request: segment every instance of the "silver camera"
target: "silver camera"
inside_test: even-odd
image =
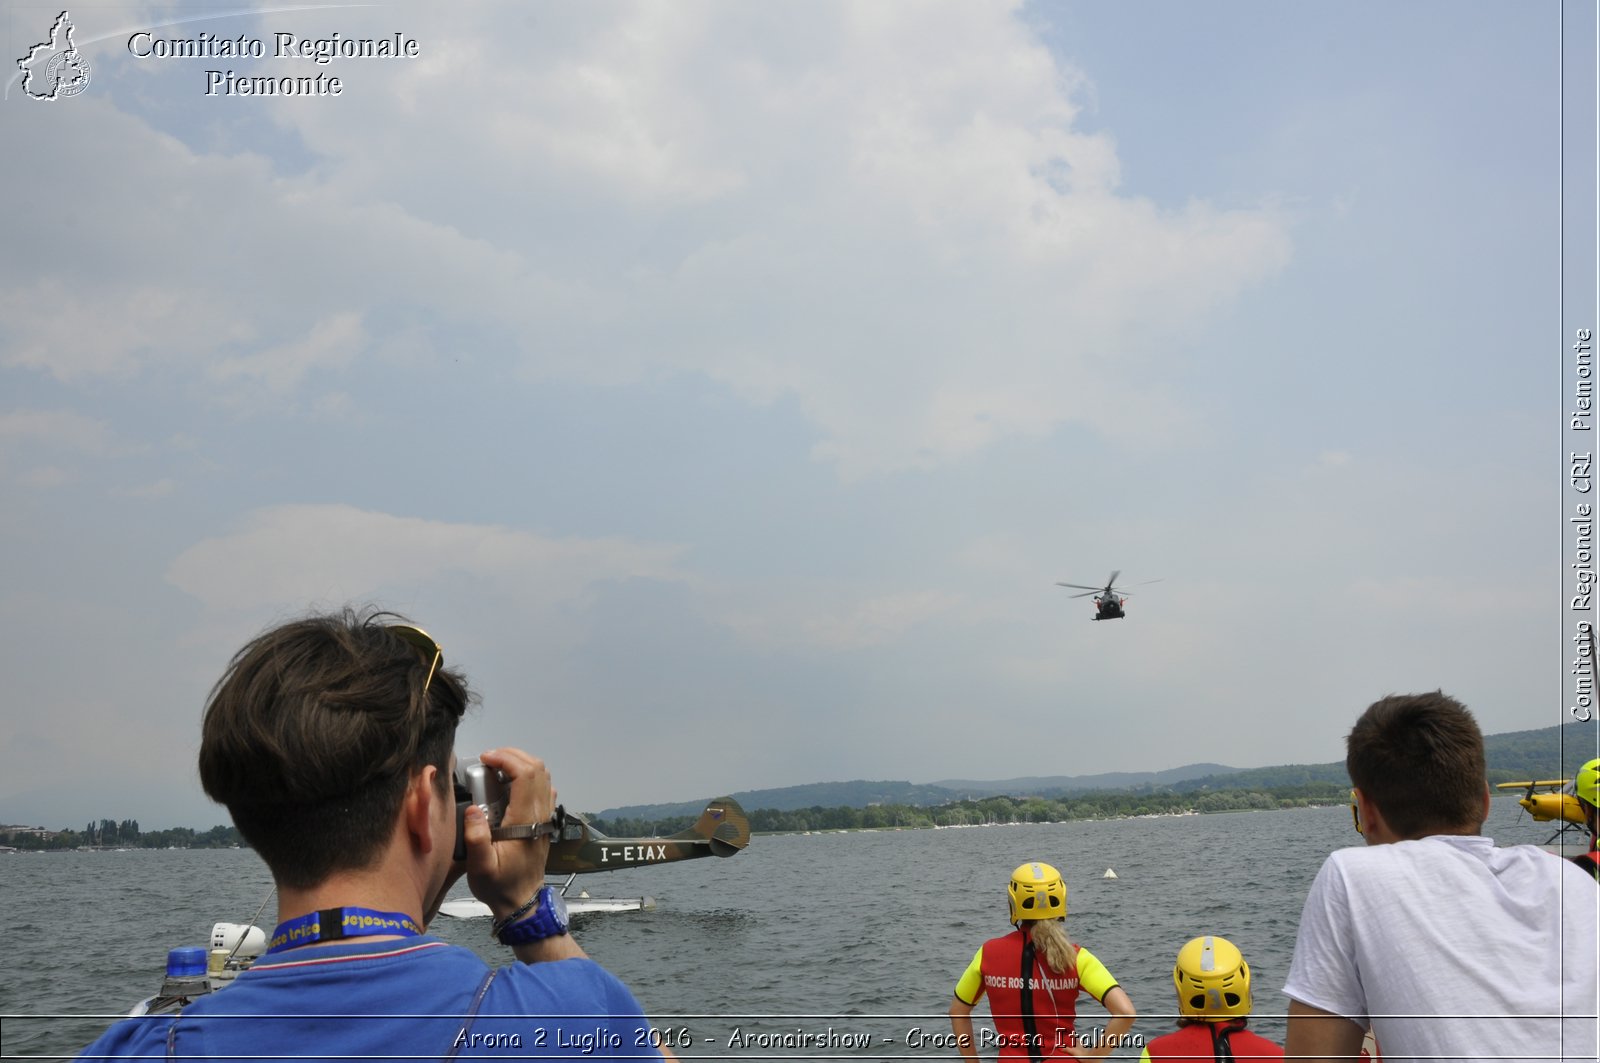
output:
[[[493,840],[582,837],[581,821],[569,828],[567,815],[563,806],[558,805],[551,820],[541,824],[503,825],[509,797],[510,782],[500,771],[482,763],[477,757],[458,761],[453,778],[456,806],[456,840],[453,859],[460,861],[466,858],[465,835],[465,810],[470,805],[477,805],[485,811]]]
[[[477,804],[485,813],[491,828],[499,827],[503,819],[509,795],[509,784],[499,771],[482,763],[477,757],[464,761],[458,760],[454,775],[454,785],[458,812],[464,813],[464,805]]]

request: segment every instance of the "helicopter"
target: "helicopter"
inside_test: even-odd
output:
[[[1086,593],[1070,596],[1076,599],[1093,594],[1096,613],[1092,620],[1110,620],[1124,618],[1127,591],[1114,587],[1121,570],[1114,570],[1103,588],[1057,581],[1056,586],[1079,589]],[[1145,584],[1160,582],[1159,580],[1145,580]]]
[[[742,807],[731,797],[712,798],[691,828],[666,837],[611,838],[590,825],[582,816],[558,808],[555,819],[530,830],[552,837],[545,868],[547,875],[566,877],[560,889],[572,914],[594,911],[633,911],[655,907],[652,898],[591,899],[585,891],[575,898],[567,895],[576,875],[667,863],[710,856],[731,857],[742,851],[750,841],[750,824]],[[463,898],[444,902],[439,913],[456,918],[472,918],[490,915],[490,907],[473,898]],[[495,837],[513,837],[521,828],[495,828]]]

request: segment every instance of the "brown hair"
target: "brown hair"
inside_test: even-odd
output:
[[[1459,702],[1439,691],[1410,695],[1390,695],[1371,705],[1355,724],[1348,737],[1346,766],[1353,785],[1375,804],[1392,831],[1405,839],[1481,826],[1486,770],[1482,734],[1471,713]]]
[[[270,629],[239,650],[210,694],[203,721],[198,771],[207,794],[228,808],[241,834],[260,853],[282,885],[309,889],[336,871],[367,866],[389,841],[411,774],[428,764],[438,768],[440,791],[449,794],[448,768],[456,727],[470,697],[463,678],[439,665],[428,683],[432,658],[388,628],[405,620],[396,614],[346,609],[336,614],[311,616]]]

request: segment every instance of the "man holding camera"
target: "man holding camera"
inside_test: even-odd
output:
[[[446,668],[437,643],[396,616],[345,612],[281,624],[243,647],[212,692],[204,716],[199,765],[207,795],[227,806],[239,831],[267,863],[277,884],[280,916],[266,954],[229,986],[170,1014],[124,1019],[86,1050],[82,1059],[148,1056],[335,1058],[612,1055],[660,1059],[649,1023],[627,987],[588,958],[567,932],[564,905],[543,879],[550,835],[536,828],[555,813],[555,792],[543,762],[516,748],[493,749],[480,758],[508,787],[503,830],[493,832],[483,807],[458,801],[453,783],[455,730],[470,698],[463,676]],[[470,951],[426,936],[424,928],[460,875],[493,912],[495,934],[522,962],[491,970]]]

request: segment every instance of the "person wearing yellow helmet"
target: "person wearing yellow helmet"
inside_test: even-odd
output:
[[[1587,762],[1579,768],[1574,779],[1574,793],[1584,813],[1586,826],[1590,836],[1587,851],[1572,860],[1598,881],[1600,881],[1600,757]]]
[[[1229,939],[1210,935],[1193,938],[1179,951],[1172,976],[1177,996],[1180,1028],[1147,1044],[1141,1057],[1142,1061],[1184,1060],[1278,1059],[1284,1056],[1283,1048],[1245,1028],[1252,1008],[1250,969],[1239,950]]]
[[[971,1015],[981,997],[988,995],[1000,1060],[1101,1059],[1121,1044],[1137,1016],[1130,998],[1096,956],[1068,939],[1063,922],[1067,912],[1067,889],[1060,872],[1051,864],[1031,862],[1020,865],[1012,874],[1008,888],[1008,909],[1013,932],[984,942],[957,983],[949,1013],[960,1053],[966,1060],[978,1061]],[[1106,1007],[1112,1016],[1105,1028],[1088,1037],[1075,1031],[1076,1001],[1079,993],[1087,993]]]

